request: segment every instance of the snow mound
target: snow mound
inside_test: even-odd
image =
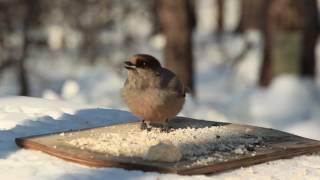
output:
[[[258,91],[251,97],[251,101],[250,108],[249,112],[253,119],[259,121],[263,121],[273,123],[277,125],[273,127],[282,127],[289,122],[293,123],[294,122],[304,120],[310,118],[312,112],[312,108],[314,104],[313,100],[314,96],[314,88],[312,83],[306,80],[302,80],[292,76],[287,75],[276,78],[268,89],[262,89]]]

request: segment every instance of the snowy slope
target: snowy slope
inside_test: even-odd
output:
[[[258,179],[319,179],[320,175],[320,155],[316,155],[302,156],[291,159],[275,161],[254,166],[231,171],[211,176],[181,176],[170,174],[146,173],[139,171],[128,171],[120,169],[110,168],[90,168],[61,160],[36,151],[20,149],[14,144],[14,138],[18,137],[51,132],[90,127],[106,124],[111,124],[137,120],[138,119],[126,111],[114,110],[90,105],[76,104],[68,102],[39,99],[40,98],[18,97],[0,98],[0,175],[1,179],[39,179],[43,180],[50,179]]]

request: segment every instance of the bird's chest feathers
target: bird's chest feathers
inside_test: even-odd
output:
[[[165,100],[163,90],[159,88],[160,83],[156,81],[158,80],[151,81],[148,79],[138,78],[140,79],[129,79],[126,85],[125,86],[125,94],[126,98],[125,98],[128,104],[134,104],[134,106],[147,107],[154,106],[158,106],[164,103],[163,101]]]
[[[156,73],[150,72],[146,72],[142,74],[138,74],[138,73],[132,76],[129,76],[129,77],[126,83],[126,86],[131,87],[129,88],[134,89],[143,90],[149,88],[159,88],[160,86],[160,77],[155,74]]]

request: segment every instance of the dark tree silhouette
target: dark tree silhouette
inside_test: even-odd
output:
[[[26,96],[30,95],[30,91],[28,73],[26,67],[26,61],[29,55],[29,47],[31,43],[30,35],[30,31],[33,26],[38,23],[39,23],[39,14],[40,8],[39,6],[40,4],[38,0],[31,0],[23,3],[24,10],[22,22],[22,38],[23,40],[21,49],[19,55],[16,60],[17,62],[17,71],[18,79],[20,86],[20,95],[25,96]]]
[[[313,78],[316,72],[315,69],[316,65],[315,54],[315,50],[319,29],[317,6],[317,0],[311,0],[302,1],[298,0],[272,0],[270,1],[266,1],[264,6],[265,10],[264,24],[262,27],[264,39],[264,52],[263,61],[260,74],[259,85],[264,86],[264,87],[269,85],[274,75],[281,73],[296,73],[300,68],[300,75]]]
[[[194,17],[189,17],[195,14],[192,11],[192,4],[190,1],[182,0],[160,0],[158,8],[161,26],[166,39],[166,43],[164,51],[165,66],[175,72],[185,85],[190,89],[192,94],[195,95],[195,92],[193,76],[193,65],[192,42],[192,28],[195,23]]]
[[[5,9],[1,14],[4,20],[2,23],[3,30],[2,28],[1,35],[3,39],[7,38],[7,35],[20,31],[20,35],[22,40],[20,44],[13,45],[7,44],[2,44],[2,50],[7,52],[7,56],[2,59],[0,67],[0,72],[4,71],[6,68],[13,67],[15,68],[17,75],[17,81],[20,86],[20,90],[19,95],[27,96],[30,95],[28,79],[28,75],[26,67],[26,61],[28,57],[29,46],[31,42],[30,35],[30,30],[34,25],[38,23],[39,15],[36,13],[39,13],[39,1],[35,0],[25,1],[13,0],[11,1],[5,1],[0,3],[1,9]]]
[[[319,31],[319,22],[317,4],[317,0],[307,0],[302,3],[301,2],[299,8],[302,8],[304,19],[303,37],[302,42],[302,50],[300,62],[300,72],[301,76],[314,78],[316,74],[316,64],[315,49],[317,41],[317,39]]]
[[[217,2],[216,6],[217,5],[218,12],[217,10],[217,33],[219,34],[223,32],[224,28],[224,6],[225,8],[224,0],[218,0],[215,2]]]
[[[240,6],[241,12],[240,19],[238,25],[235,30],[235,32],[239,33],[243,33],[245,30],[252,29],[261,29],[263,25],[264,21],[262,19],[264,15],[264,10],[262,9],[265,9],[264,5],[264,1],[266,0],[241,0],[240,3],[241,3]]]
[[[267,0],[269,1],[264,1],[263,16],[263,22],[262,31],[264,38],[263,57],[262,64],[260,70],[259,81],[259,85],[262,87],[266,87],[271,83],[273,76],[273,71],[272,50],[272,46],[274,29],[274,25],[271,16],[271,4],[273,0]]]

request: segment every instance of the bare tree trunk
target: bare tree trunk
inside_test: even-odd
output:
[[[262,87],[266,87],[271,83],[273,76],[273,70],[272,45],[274,37],[274,25],[271,17],[271,13],[272,13],[270,8],[271,4],[274,0],[268,0],[264,2],[264,16],[263,25],[262,29],[264,38],[263,57],[262,64],[260,70],[259,81],[259,85]]]
[[[240,16],[239,21],[234,31],[234,33],[241,33],[241,35],[244,31],[244,25],[245,17],[244,13],[246,8],[245,7],[245,0],[240,0]]]
[[[25,63],[26,61],[28,48],[29,42],[28,38],[25,36],[29,36],[27,34],[27,28],[25,27],[23,31],[24,37],[25,35],[24,40],[21,54],[20,56],[17,60],[18,78],[20,85],[20,95],[24,96],[28,96],[29,94],[29,86],[28,82],[27,71],[25,67]]]
[[[266,1],[268,9],[266,15],[265,27],[263,28],[263,32],[265,42],[263,62],[261,68],[259,85],[265,87],[269,85],[272,79],[272,76],[285,73],[297,73],[300,68],[300,75],[302,76],[314,78],[316,73],[315,46],[316,46],[319,29],[317,6],[317,0],[311,0],[302,1],[298,0],[273,0],[271,1]]]
[[[242,33],[246,30],[251,29],[261,29],[263,21],[261,21],[262,16],[263,18],[264,8],[264,1],[266,0],[241,0],[241,4],[240,6],[241,12],[240,19],[238,25],[235,30],[236,33]]]
[[[162,27],[161,24],[159,8],[160,9],[161,0],[152,0],[151,3],[151,10],[153,13],[152,20],[153,26],[152,35],[163,32],[162,31]],[[196,29],[197,23],[195,8],[195,0],[184,0],[188,2],[186,2],[188,11],[187,12],[190,24],[189,22],[189,24],[192,30]]]
[[[25,65],[26,67],[26,60],[28,57],[28,51],[30,43],[29,32],[29,30],[33,20],[33,14],[36,10],[37,2],[36,0],[32,0],[27,3],[25,3],[25,15],[23,20],[23,24],[22,28],[23,28],[22,34],[23,38],[23,42],[19,56],[17,58],[17,63],[18,79],[20,86],[20,95],[24,96],[28,96],[30,93],[28,79],[28,75]]]
[[[83,37],[84,37],[83,40],[81,47],[81,54],[85,56],[89,62],[91,64],[95,64],[97,59],[98,50],[99,44],[98,46],[97,34],[97,30],[96,28],[91,26],[92,27],[85,27],[82,29]]]
[[[305,27],[303,29],[302,50],[300,62],[300,72],[301,76],[315,78],[316,74],[316,64],[315,49],[317,41],[317,39],[319,31],[319,22],[317,5],[317,1],[315,0],[308,0],[304,2],[304,7],[303,5]]]
[[[218,9],[217,14],[218,12],[217,17],[217,33],[220,34],[224,31],[224,6],[225,8],[224,0],[218,0],[216,1],[217,3],[217,7]]]
[[[28,33],[29,29],[32,24],[38,23],[36,17],[35,13],[38,12],[37,5],[38,0],[31,0],[27,2],[21,1],[12,1],[2,2],[0,5],[2,10],[3,20],[3,29],[2,35],[5,36],[14,32],[15,32],[16,28],[22,28],[21,34],[22,40],[22,44],[16,45],[9,45],[4,43],[2,48],[6,51],[8,55],[2,60],[0,67],[0,73],[6,69],[10,67],[14,67],[16,71],[17,79],[18,83],[20,86],[20,90],[19,95],[25,96],[29,95],[29,87],[27,73],[25,66],[25,62],[27,58],[28,47],[30,43],[30,39]],[[16,17],[11,16],[16,14]]]
[[[153,0],[151,1],[151,5],[150,9],[152,13],[151,15],[152,21],[151,19],[152,26],[152,30],[151,35],[155,35],[162,32],[162,31],[159,18],[159,11],[158,13],[159,9],[158,7],[159,5],[159,0]]]
[[[186,4],[187,8],[186,9],[187,13],[187,17],[188,17],[191,30],[194,30],[196,28],[197,24],[196,14],[195,10],[196,12],[195,1],[197,0],[185,0],[187,1]]]
[[[177,75],[188,88],[190,88],[192,95],[195,95],[194,81],[193,76],[193,65],[192,42],[192,19],[190,18],[191,10],[191,6],[190,1],[180,0],[161,0],[159,3],[159,14],[160,20],[164,34],[166,38],[166,45],[164,51],[165,66],[175,72]]]

